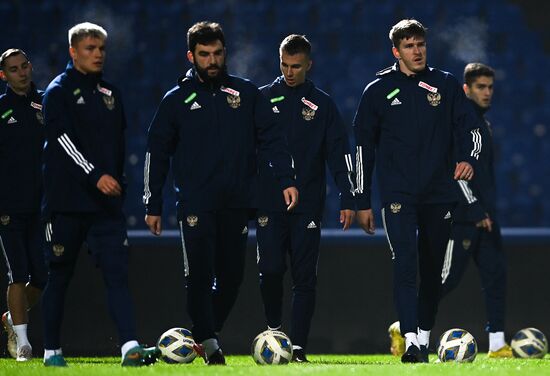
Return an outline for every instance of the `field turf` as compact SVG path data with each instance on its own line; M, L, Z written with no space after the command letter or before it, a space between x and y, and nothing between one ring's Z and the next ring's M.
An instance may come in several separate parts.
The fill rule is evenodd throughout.
M120 359L104 357L98 358L67 358L70 367L52 369L43 366L42 360L38 358L26 363L17 363L12 359L0 358L0 375L40 376L45 375L111 376L124 375L260 375L278 376L305 375L420 375L424 376L439 375L496 375L500 376L513 375L550 375L550 356L540 360L534 359L509 359L499 360L487 359L486 354L478 354L476 360L471 364L433 363L436 359L435 355L430 356L431 364L411 365L401 364L398 358L388 355L310 355L310 364L295 364L280 366L257 366L250 356L227 356L228 367L216 366L208 367L199 359L188 365L174 365L166 364L161 361L149 367L135 368L123 368L119 366Z

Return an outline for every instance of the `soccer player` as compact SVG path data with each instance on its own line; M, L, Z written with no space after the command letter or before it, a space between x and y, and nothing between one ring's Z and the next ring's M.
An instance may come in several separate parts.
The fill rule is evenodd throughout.
M400 323L400 328L405 338L406 350L401 359L404 363L428 362L429 335L436 316L441 284L440 274L451 227L451 212L456 200L454 179L471 179L474 171L472 166L479 156L481 145L478 121L457 80L449 73L427 66L426 59L426 29L418 20L404 19L391 28L389 35L393 45L392 52L397 61L394 65L377 73L377 79L368 84L362 96L354 121L354 126L357 144L357 159L358 223L368 233L374 233L374 221L371 205L370 189L375 159L382 201L382 220L394 263L394 298ZM457 164L454 158L453 149L461 150ZM455 134L461 143L453 145ZM417 288L417 271L420 275L420 284Z
M218 342L218 335L236 299L243 276L249 216L255 206L254 197L257 180L258 153L267 156L271 163L270 168L289 211L297 204L298 192L295 186L291 158L287 150L282 133L275 126L275 118L268 101L254 85L247 80L227 74L226 62L225 37L220 25L213 22L198 22L189 29L187 35L187 58L193 66L163 98L149 128L147 150L145 161L144 202L146 209L145 221L153 234L161 235L162 190L171 161L177 198L177 212L182 239L187 293L187 308L193 323L193 337L205 352L205 361L210 365L225 364L225 359Z
M307 362L306 353L307 340L314 311L321 224L326 192L325 162L327 163L341 193L339 218L344 230L348 229L354 219L355 207L352 161L343 121L333 100L305 77L312 65L310 43L305 36L293 34L286 37L281 43L279 50L281 75L272 83L260 89L268 97L279 120L278 124L284 131L294 162L297 186L300 193L300 204L292 212L286 211L286 206L269 166L269 160L260 160L259 205L257 230L260 285L269 329L281 328L282 314L283 278L286 269L286 255L289 254L293 284L290 338L293 345L293 362Z
M66 366L61 347L60 332L62 322L66 291L72 277L80 248L85 241L94 260L101 270L106 287L109 310L118 331L123 366L139 366L153 363L158 355L156 350L145 349L136 342L135 316L128 285L128 244L125 217L122 210L125 187L124 176L125 144L124 135L126 124L120 91L101 77L105 60L107 32L100 26L88 22L74 25L68 32L70 60L65 70L51 82L46 91L44 101L44 112L47 141L44 152L44 166L45 198L42 212L46 220L46 258L48 266L48 279L42 302L44 321L44 365L49 366Z
M502 244L500 229L496 216L496 184L494 170L494 150L492 142L492 129L484 114L490 109L493 90L495 73L491 67L480 63L470 63L465 67L463 89L475 108L481 124L480 131L484 141L483 152L480 156L474 179L470 182L459 181L461 192L467 198L466 202L461 201L453 213L453 222L452 235L448 245L442 276L442 297L457 287L471 256L478 267L484 294L488 322L486 327L489 334L489 358L508 358L513 356L510 346L506 344L504 335L506 284L506 259Z
M44 140L42 105L43 92L38 90L32 80L32 65L25 52L19 49L7 49L0 57L0 78L7 82L6 93L0 96L0 175L2 179L0 186L0 249L6 262L8 282L7 295L8 312L3 314L2 323L8 334L8 352L18 361L26 361L32 359L32 349L27 336L28 315L27 311L38 302L46 281L46 270L43 253L44 238L40 216L40 205L42 194L42 151Z

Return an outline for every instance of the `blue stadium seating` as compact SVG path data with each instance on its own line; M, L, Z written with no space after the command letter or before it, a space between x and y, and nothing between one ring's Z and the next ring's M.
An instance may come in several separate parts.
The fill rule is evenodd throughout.
M351 123L361 92L377 71L393 63L387 34L390 26L402 17L416 17L429 27L429 64L451 72L460 78L465 61L456 54L461 42L477 43L479 50L474 52L497 70L496 92L492 110L487 114L495 128L494 139L498 151L497 166L500 220L503 226L550 226L550 181L550 145L548 141L550 130L550 109L547 104L550 98L550 76L540 37L527 26L520 7L502 0L431 1L430 5L395 0L383 2L353 0L339 1L301 1L281 0L276 3L252 0L210 2L166 0L157 1L131 0L120 2L94 1L29 0L24 2L0 2L0 15L3 31L0 35L0 50L19 45L29 53L35 65L35 80L42 88L63 69L68 59L66 47L66 31L74 23L86 20L105 25L110 33L111 42L105 75L123 90L128 121L128 161L127 172L129 183L127 210L130 228L143 229L141 197L146 130L163 95L189 67L186 61L186 30L195 21L208 19L221 22L227 35L230 71L250 78L258 85L269 83L278 73L277 48L281 39L290 32L307 34L314 46L314 67L310 76L319 86L334 97L346 122ZM330 178L324 224L338 227L337 193ZM171 198L166 203L166 213L173 213L173 193L170 185L166 190ZM168 223L175 227L175 219L168 214Z

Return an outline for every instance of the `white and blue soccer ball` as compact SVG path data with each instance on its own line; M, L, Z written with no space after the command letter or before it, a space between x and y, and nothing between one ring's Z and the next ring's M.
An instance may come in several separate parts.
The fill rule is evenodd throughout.
M291 361L293 352L291 342L287 335L281 331L267 330L255 337L252 344L252 356L257 364L263 365L270 364L287 364Z
M512 339L511 344L513 355L518 358L542 358L548 353L548 344L546 336L539 330L535 328L524 328L516 333Z
M157 343L157 346L161 353L161 359L170 364L181 363L191 363L196 358L197 354L194 349L195 343L191 333L188 329L175 327L168 330L161 335Z
M477 354L477 344L474 337L467 331L463 329L455 328L447 331L441 335L438 350L438 357L441 362L473 362Z

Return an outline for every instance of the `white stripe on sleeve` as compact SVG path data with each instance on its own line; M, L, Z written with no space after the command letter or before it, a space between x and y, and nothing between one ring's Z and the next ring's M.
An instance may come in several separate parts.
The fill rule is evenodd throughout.
M145 157L144 176L144 190L143 203L147 205L151 196L150 186L149 185L150 163L150 152L147 152Z
M474 195L468 184L468 182L464 180L458 180L458 183L469 205L477 201L477 199Z
M355 190L354 184L352 179L353 171L353 165L352 161L351 154L345 154L345 159L348 172L347 174L350 185L350 191L353 196L355 196L356 191Z
M363 173L362 152L362 146L357 146L356 149L356 184L357 188L356 189L357 193L363 193Z
M471 131L473 143L474 143L474 146L470 156L474 157L476 160L479 159L479 155L481 152L482 144L482 140L481 135L479 131L479 128L478 128Z
M74 161L74 162L84 170L87 175L94 169L94 166L86 160L73 144L69 137L65 134L58 137L58 141L61 145L65 151Z

